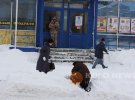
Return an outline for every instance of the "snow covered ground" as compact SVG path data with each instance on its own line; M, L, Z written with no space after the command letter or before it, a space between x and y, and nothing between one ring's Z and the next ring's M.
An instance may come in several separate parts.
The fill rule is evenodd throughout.
M0 46L0 100L135 100L135 60L134 62L135 54L135 50L133 49L129 50L115 51L110 51L108 56L105 53L105 64L110 68L106 69L102 69L101 65L96 66L96 69L91 69L92 65L87 63L86 64L90 70L92 75L92 88L91 92L88 93L81 89L76 85L72 84L70 80L64 79L65 75L69 75L72 68L72 63L55 63L57 69L47 74L41 73L35 70L36 68L36 62L38 57L38 53L32 52L28 53L20 51L21 50L15 49L10 50L9 51L8 46Z

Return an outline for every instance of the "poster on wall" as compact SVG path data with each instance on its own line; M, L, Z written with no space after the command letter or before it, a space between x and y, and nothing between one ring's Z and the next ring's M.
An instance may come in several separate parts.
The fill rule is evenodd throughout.
M132 18L131 21L131 33L135 33L135 18Z
M107 32L115 32L115 34L118 30L118 18L116 17L108 17L107 22Z
M122 33L130 33L130 18L125 17L127 18L122 17L121 19L120 17L120 21L119 32Z
M98 17L98 18L97 31L100 32L106 32L106 24L107 20L106 22L106 17Z
M77 29L81 29L83 22L83 16L75 16L75 26Z

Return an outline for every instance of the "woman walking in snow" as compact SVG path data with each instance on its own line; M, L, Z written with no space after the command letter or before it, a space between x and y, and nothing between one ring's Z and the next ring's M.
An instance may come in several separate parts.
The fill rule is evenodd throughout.
M50 56L50 47L52 47L54 43L55 42L51 39L50 39L46 42L45 42L44 46L41 48L39 57L37 63L36 70L38 70L40 72L45 72L46 73L51 70L49 64L48 59L50 58L49 54Z

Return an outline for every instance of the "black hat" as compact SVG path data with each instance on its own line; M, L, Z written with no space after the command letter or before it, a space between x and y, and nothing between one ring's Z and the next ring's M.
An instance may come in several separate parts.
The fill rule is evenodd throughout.
M102 37L101 41L105 41L104 37L103 39Z

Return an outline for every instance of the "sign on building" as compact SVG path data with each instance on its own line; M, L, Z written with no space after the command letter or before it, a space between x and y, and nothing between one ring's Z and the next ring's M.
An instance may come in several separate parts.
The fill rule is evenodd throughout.
M116 17L108 17L107 22L107 32L115 32L115 34L118 30L118 18Z
M75 16L75 26L77 29L81 29L81 28L83 24L83 16Z
M120 20L119 33L130 33L130 18L127 18L121 17Z
M135 33L135 18L132 18L131 21L131 33Z
M98 17L98 21L97 30L99 32L106 32L106 21L107 23L106 17Z

